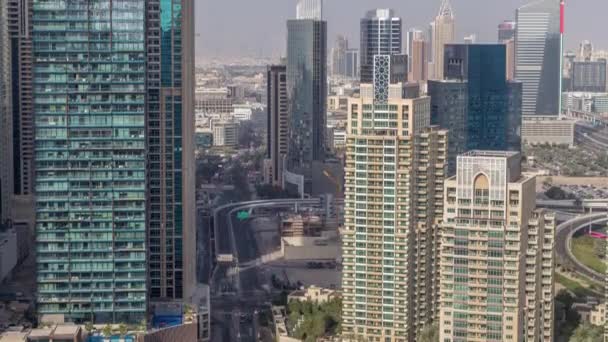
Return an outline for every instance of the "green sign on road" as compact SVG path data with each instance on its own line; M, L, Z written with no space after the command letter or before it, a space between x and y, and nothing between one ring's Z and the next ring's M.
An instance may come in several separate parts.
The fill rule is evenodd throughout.
M250 216L249 212L247 211L241 211L237 213L237 219L241 221L247 220Z

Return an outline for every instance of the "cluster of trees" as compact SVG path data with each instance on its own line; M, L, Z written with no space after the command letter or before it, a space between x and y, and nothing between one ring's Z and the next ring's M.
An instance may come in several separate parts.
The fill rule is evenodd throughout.
M291 301L288 305L288 321L287 319L288 328L293 332L293 336L306 342L314 342L319 338L325 336L335 336L341 332L341 312L342 302L340 298L336 298L324 303L320 304L310 301L301 302L299 301Z

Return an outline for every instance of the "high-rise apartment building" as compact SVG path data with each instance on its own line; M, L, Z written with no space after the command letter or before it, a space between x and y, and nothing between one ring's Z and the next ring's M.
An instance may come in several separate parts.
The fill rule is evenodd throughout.
M418 328L434 319L438 309L435 305L437 292L437 227L442 210L442 186L445 174L447 132L430 126L430 99L426 97L408 98L404 96L403 83L390 83L391 56L375 56L374 84L361 84L361 96L349 99L345 178L345 226L342 233L343 245L343 331L346 336L382 341L413 341Z
M360 26L360 44L361 72L360 79L361 83L373 83L374 55L397 55L403 53L402 40L402 18L396 17L392 9L375 9L367 12L364 18L361 19Z
M516 13L515 70L515 78L522 83L523 89L522 116L559 116L560 98L561 71L560 67L562 55L561 46L560 21L560 2L555 0L536 0L519 8Z
M36 0L34 4L33 22L34 58L34 98L36 157L36 213L38 304L38 314L62 314L69 320L102 322L125 321L140 321L146 318L147 287L146 198L146 127L145 88L146 74L145 25L146 9L142 1L66 2ZM113 18L122 18L119 23L113 23Z
M289 102L289 141L287 161L288 172L303 176L305 185L305 192L310 193L312 186L312 172L313 162L322 162L325 157L326 141L327 75L326 70L327 24L324 20L310 19L297 19L287 21L287 90Z
M449 154L449 175L455 172L456 156L472 149L499 150L517 149L517 122L520 117L520 105L516 102L521 98L516 92L520 89L515 86L511 87L505 76L505 47L501 44L447 44L445 48L445 81L428 81L428 93L431 98L432 109L431 122L449 130L450 139Z
M535 209L535 178L521 174L521 155L517 152L485 151L472 151L458 157L457 174L445 182L445 194L444 213L441 235L440 270L440 286L441 290L439 327L440 341L553 341L554 319L554 255L555 215Z
M265 179L266 183L278 186L282 186L282 173L284 160L287 153L288 143L288 127L289 123L288 110L287 85L287 75L286 66L282 65L274 65L267 68L267 110L268 114L267 131L267 151L265 163Z
M194 0L148 0L146 4L147 24L147 101L146 106L147 114L147 199L149 294L150 300L183 300L191 297L196 281L196 224L195 201L194 118ZM113 8L120 7L123 3L116 3Z
M437 80L441 80L445 77L443 76L444 68L444 50L445 44L453 43L455 38L455 20L453 11L449 0L442 0L441 6L438 14L435 19L431 24L432 63L432 67L429 73L429 79Z
M9 32L9 17L7 0L1 0L0 3L0 145L0 224L4 223L4 221L11 218L11 203L14 185L13 166L13 109L12 86L11 57L11 48Z
M513 80L515 76L515 44L516 24L514 21L510 21L506 20L498 26L498 42L505 44L506 50L506 74L507 80Z
M148 1L120 0L66 2L33 0L33 66L35 134L38 314L63 314L66 320L78 322L139 322L147 318L147 300L180 301L190 297L195 280L194 164L193 81L193 1L152 0Z

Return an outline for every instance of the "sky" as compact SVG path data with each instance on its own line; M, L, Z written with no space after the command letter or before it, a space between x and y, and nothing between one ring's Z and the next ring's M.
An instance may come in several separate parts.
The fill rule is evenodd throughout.
M197 60L206 60L215 58L262 57L278 58L284 55L286 35L286 20L295 17L295 0L196 0L196 48ZM438 12L441 0L325 0L324 17L328 24L328 50L333 44L337 34L341 34L347 36L350 47L359 47L359 21L366 11L375 8L393 8L403 20L404 30L415 27L425 30ZM456 19L457 40L461 41L465 35L476 34L479 42L494 42L497 38L497 25L505 19L514 19L516 8L531 0L451 0ZM608 0L566 0L566 29L565 44L567 49L575 49L582 40L586 39L592 41L597 49L608 49L608 35L604 26L608 5Z

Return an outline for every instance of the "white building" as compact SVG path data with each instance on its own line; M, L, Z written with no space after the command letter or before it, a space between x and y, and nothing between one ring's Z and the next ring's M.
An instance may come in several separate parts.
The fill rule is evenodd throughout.
M536 178L521 174L521 155L517 152L483 151L473 151L458 157L456 175L445 181L445 198L440 251L440 310L439 327L440 341L461 341L462 335L470 342L495 341L553 341L554 307L554 258L555 216L544 211L535 209Z
M522 139L523 143L533 145L542 144L574 146L574 142L576 121L564 119L558 119L554 117L542 117L527 117L522 120Z

